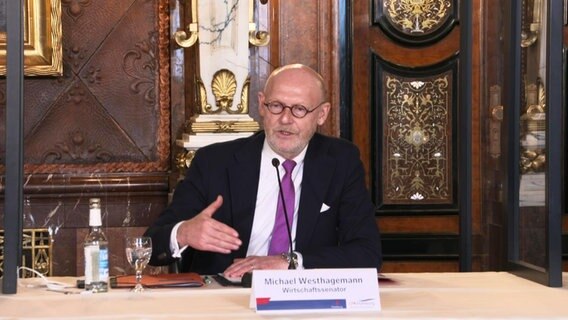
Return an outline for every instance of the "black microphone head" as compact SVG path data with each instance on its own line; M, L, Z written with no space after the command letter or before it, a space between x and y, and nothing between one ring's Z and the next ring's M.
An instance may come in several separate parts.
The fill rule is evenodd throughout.
M273 158L272 160L272 164L274 167L278 167L280 163L280 162L277 158Z

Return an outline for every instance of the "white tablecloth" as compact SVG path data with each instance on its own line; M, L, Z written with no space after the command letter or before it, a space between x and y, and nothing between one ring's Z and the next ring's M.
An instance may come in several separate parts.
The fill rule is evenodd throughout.
M406 318L423 319L496 319L500 318L515 319L568 319L568 274L564 274L564 288L551 288L502 272L484 272L480 273L414 273L386 274L392 282L380 282L380 297L383 311L360 313L310 313L290 315L259 315L249 308L250 289L231 287L221 287L215 284L200 288L156 289L140 294L132 293L124 289L115 289L103 294L65 294L47 291L43 288L30 288L20 287L16 295L0 295L0 319L256 319L402 319ZM75 278L53 278L60 281L74 283Z

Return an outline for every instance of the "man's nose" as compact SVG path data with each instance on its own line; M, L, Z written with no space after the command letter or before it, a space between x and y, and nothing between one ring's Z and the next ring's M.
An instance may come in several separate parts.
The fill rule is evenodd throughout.
M290 123L292 122L294 118L291 108L284 108L283 112L281 113L280 118L279 120L283 123Z

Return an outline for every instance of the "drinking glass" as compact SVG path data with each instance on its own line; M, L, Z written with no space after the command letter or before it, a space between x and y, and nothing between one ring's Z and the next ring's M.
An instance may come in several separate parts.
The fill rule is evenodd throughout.
M136 286L130 291L138 292L142 292L145 290L141 283L142 277L142 273L149 261L151 256L152 250L152 242L150 237L126 237L126 245L125 247L127 259L131 266L134 267L136 274Z

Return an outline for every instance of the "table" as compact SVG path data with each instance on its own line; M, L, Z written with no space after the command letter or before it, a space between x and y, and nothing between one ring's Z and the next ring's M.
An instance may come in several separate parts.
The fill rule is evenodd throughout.
M453 319L460 318L497 319L501 318L528 319L568 319L568 273L563 274L564 288L550 288L505 272L482 272L478 273L407 273L385 274L392 281L380 282L381 312L310 313L291 315L259 315L249 308L250 288L220 287L217 283L200 288L155 289L141 294L132 293L122 289L114 289L104 294L65 294L47 291L43 288L30 288L20 287L16 295L0 295L0 319L225 319L409 319ZM76 278L53 278L59 281L74 282Z

